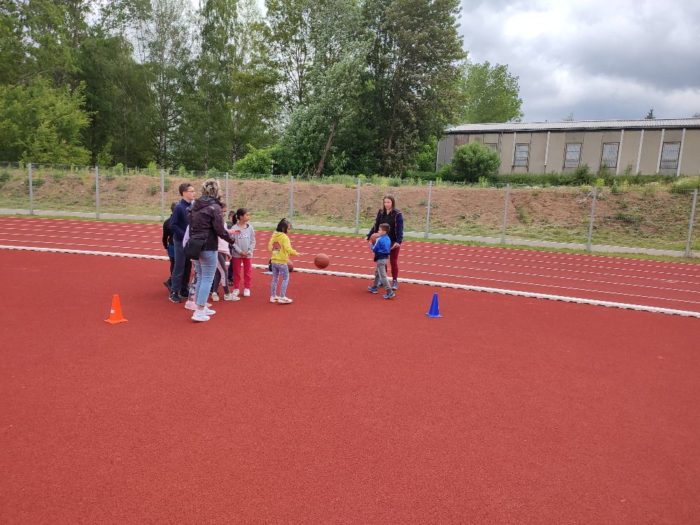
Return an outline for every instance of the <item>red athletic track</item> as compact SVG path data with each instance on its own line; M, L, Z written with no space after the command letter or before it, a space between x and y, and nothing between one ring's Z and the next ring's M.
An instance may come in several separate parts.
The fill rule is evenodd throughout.
M697 523L700 519L700 382L699 324L696 319L445 289L440 290L441 319L425 318L433 289L405 284L394 302L367 293L361 281L319 275L293 274L290 289L294 305L274 305L266 302L268 278L256 270L251 299L217 305L218 313L210 323L194 325L181 305L168 303L161 283L168 264L163 261L0 250L0 270L5 277L0 377L0 523L147 523ZM128 323L112 326L103 322L113 293L119 293Z
M647 261L600 256L550 253L540 251L415 242L409 240L403 244L400 258L401 272L400 277L565 296L700 312L700 264ZM0 244L158 255L165 255L160 240L160 226L156 225L28 218L0 218ZM362 238L304 234L294 232L293 245L308 256L298 258L294 264L301 268L313 268L313 255L319 252L327 253L331 258L331 271L372 274L371 256ZM255 263L267 263L265 244L270 232L260 231Z

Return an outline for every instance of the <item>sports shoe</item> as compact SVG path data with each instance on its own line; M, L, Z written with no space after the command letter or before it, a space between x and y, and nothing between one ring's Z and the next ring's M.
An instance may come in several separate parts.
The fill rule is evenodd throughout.
M238 301L241 299L234 293L227 293L229 294L224 294L224 301Z
M188 300L185 305L185 308L189 310L195 311L197 308L196 302L192 300ZM212 304L207 302L205 305L205 308L208 308L212 306Z
M394 279L391 286L392 290L398 290L399 287L398 282L396 279Z
M191 317L192 320L198 322L205 322L211 320L210 316L206 315L204 311L196 310Z
M249 297L251 296L251 292L250 289L246 289L248 288L244 289L243 294L244 297Z
M176 303L176 304L181 302L180 296L176 293L172 293L169 295L169 299L172 303Z
M212 300L212 301L217 302L221 299L220 298L217 292L212 292L211 296Z
M293 300L291 298L287 297L279 297L276 301L280 304L289 304L293 303Z
M238 297L240 292L240 290L238 289L234 289L233 294L234 296Z
M179 294L181 298L185 298L186 299L188 298L190 293L189 290L181 290Z
M391 299L395 297L396 295L396 293L391 290L390 290L385 294L383 295L383 299Z
M377 294L378 292L378 287L374 286L369 286L368 289L369 292L373 294Z
M203 310L204 314L208 316L212 316L212 315L216 314L216 311L211 309L207 307L206 306Z
M276 296L271 296L270 299L270 303L277 303L278 301L278 297Z

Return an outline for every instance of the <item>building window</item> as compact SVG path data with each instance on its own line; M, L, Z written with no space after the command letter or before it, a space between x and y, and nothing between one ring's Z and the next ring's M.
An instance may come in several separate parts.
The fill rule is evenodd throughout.
M663 144L659 169L662 170L676 170L678 166L681 142L665 142Z
M605 168L617 168L618 153L619 147L619 143L603 143L601 166Z
M564 168L577 168L580 163L582 144L580 143L567 143L565 151Z
M494 151L499 152L499 144L497 143L485 143L484 145L488 147Z
M523 144L516 144L515 147L514 160L513 167L527 167L529 159L529 146L528 142Z

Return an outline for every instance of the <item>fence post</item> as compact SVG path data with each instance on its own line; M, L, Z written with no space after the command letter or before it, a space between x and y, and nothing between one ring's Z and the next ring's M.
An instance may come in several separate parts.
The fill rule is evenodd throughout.
M34 216L33 199L33 170L32 163L28 163L28 177L29 199L29 214Z
M428 185L428 197L426 213L426 224L424 237L429 239L430 231L430 218L431 208L432 190L432 186L433 182L429 180Z
M692 238L695 219L697 203L698 193L698 189L694 189L693 194L692 202L691 211L689 222L688 234L685 253L685 257L691 257L692 253Z
M289 217L290 221L293 218L294 214L294 177L290 175L289 192Z
M96 164L95 168L95 189L96 193L95 197L96 213L96 218L100 220L100 195L99 172L99 168Z
M504 200L504 210L503 219L501 240L501 244L505 244L506 240L506 234L508 218L508 209L510 189L510 184L507 184L506 189Z
M230 212L229 197L229 173L225 171L225 200L226 207ZM228 220L228 218L225 219Z
M160 171L160 218L161 222L165 220L165 180L164 171L162 168Z
M361 182L358 176L357 181L356 198L355 221L355 234L359 234L360 209L361 189Z
M597 186L593 186L593 198L592 202L590 215L588 232L586 248L589 252L592 250L592 235L595 216L598 189Z

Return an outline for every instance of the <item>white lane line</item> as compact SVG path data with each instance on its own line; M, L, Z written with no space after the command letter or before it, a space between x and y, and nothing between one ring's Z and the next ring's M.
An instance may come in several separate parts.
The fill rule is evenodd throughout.
M583 298L497 288L449 283L416 279L410 279L402 278L400 282L405 283L482 292L514 296L549 300L572 303L632 310L688 317L700 318L700 312L648 306ZM138 254L111 252L41 248L22 246L8 246L0 245L0 249L23 251L28 251L94 255L144 259L168 260L166 256L154 256ZM373 279L374 275L340 272L331 272L327 271L301 268L294 270L303 273L366 279ZM255 268L264 269L266 265L254 264Z

